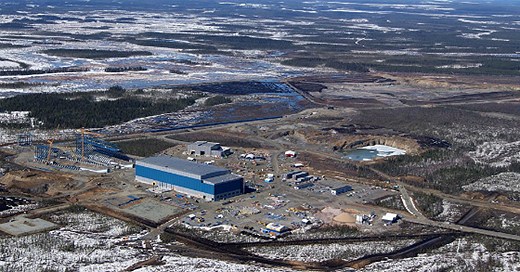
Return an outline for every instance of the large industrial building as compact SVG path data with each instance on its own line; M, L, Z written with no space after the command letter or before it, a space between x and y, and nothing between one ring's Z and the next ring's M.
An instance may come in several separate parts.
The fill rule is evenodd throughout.
M136 174L136 180L144 183L156 185L162 188L169 189L192 196L202 198L208 200L219 200L242 194L244 191L244 183L242 177L231 173L229 170L215 166L185 160L164 155L162 156L150 157L136 162L135 168Z

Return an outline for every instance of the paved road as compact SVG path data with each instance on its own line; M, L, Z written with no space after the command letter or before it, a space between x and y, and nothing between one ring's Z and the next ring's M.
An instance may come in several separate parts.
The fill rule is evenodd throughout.
M408 193L407 189L400 183L398 183L402 201L407 210L418 218L423 220L427 220L427 217L422 214L416 207L414 202L412 198Z

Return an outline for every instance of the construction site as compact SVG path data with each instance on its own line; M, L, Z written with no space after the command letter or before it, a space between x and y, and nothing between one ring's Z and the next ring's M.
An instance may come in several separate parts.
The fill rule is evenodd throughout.
M157 237L171 237L185 245L185 255L192 256L194 248L204 251L207 257L230 258L237 262L254 261L269 266L308 270L322 270L363 267L386 258L402 258L452 241L468 235L478 235L511 241L520 241L517 234L473 227L470 223L486 208L511 213L519 212L512 202L493 203L486 200L436 194L458 205L451 216L442 219L426 217L415 198L422 189L403 183L404 179L389 176L372 167L375 163L405 154L419 154L433 148L407 135L377 135L369 128L370 134L349 134L349 130L336 121L325 121L337 111L333 109L315 109L278 119L251 121L246 123L224 124L121 136L104 135L81 129L67 135L57 131L46 142L34 141L29 134L19 135L17 143L3 147L1 151L8 154L6 161L20 167L3 175L1 183L8 191L38 204L3 216L0 231L16 236L50 232L60 227L50 215L79 206L91 212L125 221L149 230L148 234L136 239L146 244L153 243ZM326 259L278 258L275 253L292 244L301 246L314 244L371 242L378 240L396 247L375 255L369 253L331 260ZM358 148L386 146L403 151L384 151L371 160L349 160L343 150L367 150ZM126 154L118 145L127 146L135 144L152 147L159 144L168 146L148 157Z
M167 139L176 145L160 152L163 157L142 158L125 154L117 146L117 141L102 139L102 135L82 129L74 135L73 141L47 139L46 144L30 142L30 137L20 137L20 141L10 148L18 153L10 161L28 168L18 173L10 173L3 178L12 180L9 186L43 195L50 195L74 203L79 203L115 213L120 213L152 224L161 224L168 221L185 227L207 229L220 228L240 230L268 238L289 234L291 230L301 230L319 227L324 224L349 224L356 227L356 222L361 226L364 222L358 218L376 217L376 209L381 218L386 211L362 206L399 194L390 186L366 185L343 177L326 175L302 163L302 156L296 151L281 149L271 149L267 143L262 144L262 148L226 147L226 156L211 152L193 155L191 143L167 138L176 135L171 133L146 136L151 143L156 139ZM209 176L201 181L222 184L223 180L240 178L244 181L237 187L214 188L221 194L215 199L207 189L191 186L202 182L195 180L179 181L192 175ZM155 161L171 170L188 172L171 179L158 172L150 172ZM346 212L354 221L343 222L336 217ZM39 179L55 182L35 187ZM281 231L272 231L271 224L279 226ZM236 193L230 188L239 188ZM203 131L213 131L212 127ZM153 169L163 169L154 165Z
M58 137L57 132L49 139L43 143L35 143L33 146L33 141L30 134L19 134L17 143L18 147L24 151L31 149L34 153L32 158L24 157L27 163L35 168L44 171L58 170L79 171L87 171L99 173L107 173L114 169L133 167L133 159L123 154L117 146L101 139L102 135L82 129L73 135L75 141L71 142L64 142L62 139L68 135Z

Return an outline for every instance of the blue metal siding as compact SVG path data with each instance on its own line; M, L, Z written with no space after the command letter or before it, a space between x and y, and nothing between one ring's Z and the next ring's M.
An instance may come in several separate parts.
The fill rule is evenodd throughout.
M216 195L237 190L240 189L240 192L243 193L243 180L244 179L240 178L239 179L229 182L217 184L215 186L215 195Z
M198 191L205 193L215 195L215 189L213 185L207 184L202 183L201 180L186 177L170 173L165 172L139 165L135 165L136 176L140 176L146 178L170 184L176 186L178 186Z

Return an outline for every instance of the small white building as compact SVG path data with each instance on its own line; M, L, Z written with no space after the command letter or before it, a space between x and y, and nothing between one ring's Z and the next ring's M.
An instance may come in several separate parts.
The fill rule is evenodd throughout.
M286 226L276 223L270 223L266 225L266 229L279 233L282 233L289 230Z
M288 157L296 157L297 153L295 151L289 150L285 152L285 156Z
M390 224L394 223L398 221L399 217L397 214L393 213L386 213L382 218L382 219L385 223Z

